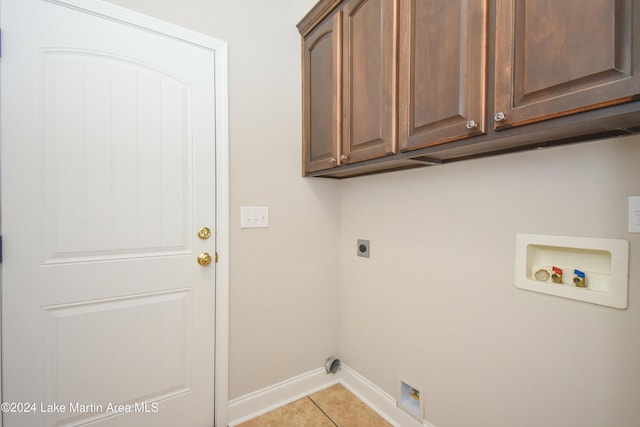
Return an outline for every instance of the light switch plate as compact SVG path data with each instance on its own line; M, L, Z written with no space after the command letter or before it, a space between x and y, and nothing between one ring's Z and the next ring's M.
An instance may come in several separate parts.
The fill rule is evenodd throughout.
M241 207L241 228L269 228L269 211L268 207Z
M640 194L635 196L629 196L628 201L628 231L631 233L640 233Z

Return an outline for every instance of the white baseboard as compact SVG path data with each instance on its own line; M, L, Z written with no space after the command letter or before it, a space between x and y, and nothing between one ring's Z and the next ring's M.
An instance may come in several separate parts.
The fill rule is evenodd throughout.
M229 401L228 411L229 427L232 427L260 415L337 383L338 379L336 375L327 375L324 367L322 367L297 376L265 388Z
M343 363L340 370L336 375L327 375L324 368L319 368L265 388L229 401L228 413L230 422L227 426L232 427L320 390L335 384L340 383L395 427L436 427L426 421L420 422L398 407L394 398L358 373Z

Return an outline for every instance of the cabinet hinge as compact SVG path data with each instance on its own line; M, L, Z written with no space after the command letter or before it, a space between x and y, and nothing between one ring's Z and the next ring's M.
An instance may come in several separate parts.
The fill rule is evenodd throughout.
M215 253L215 263L218 263L219 257L217 251Z

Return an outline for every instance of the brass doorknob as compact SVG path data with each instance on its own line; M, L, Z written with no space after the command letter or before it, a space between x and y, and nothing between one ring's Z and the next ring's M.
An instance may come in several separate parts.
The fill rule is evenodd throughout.
M202 266L207 266L212 263L212 258L210 254L205 252L201 252L203 253L200 253L197 259L198 264Z

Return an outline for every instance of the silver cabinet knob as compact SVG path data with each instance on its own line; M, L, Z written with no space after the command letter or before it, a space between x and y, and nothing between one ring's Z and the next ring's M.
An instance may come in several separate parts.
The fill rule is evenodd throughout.
M477 122L474 121L474 120L470 120L466 122L466 128L470 130L477 128L478 126Z
M337 164L337 159L332 157L330 160L330 163L333 164Z
M340 157L341 160L344 161L348 161L349 159L349 157L343 154Z
M506 118L506 116L504 112L499 112L495 114L494 119L495 122L501 122L505 120Z

